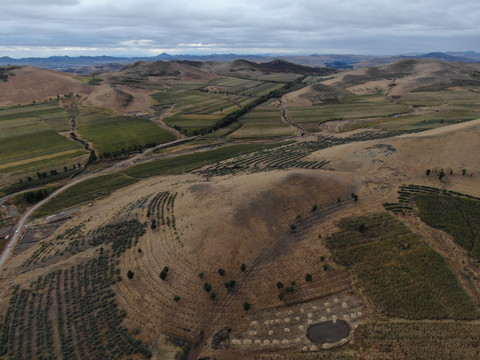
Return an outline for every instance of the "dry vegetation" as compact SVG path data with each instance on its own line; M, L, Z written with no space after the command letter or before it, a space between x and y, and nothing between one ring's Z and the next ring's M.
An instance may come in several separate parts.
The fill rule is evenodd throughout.
M87 165L26 180L1 188L2 195L17 194L0 208L4 229L17 218L15 209L22 211L67 182L89 175L37 209L25 233L0 273L0 359L6 359L233 359L478 359L480 285L478 202L480 195L478 149L480 130L478 90L474 75L475 65L452 65L440 62L411 60L338 74L302 76L286 72L268 73L244 60L226 64L183 62L137 63L118 73L79 79L57 74L61 86L78 86L79 94L40 104L0 109L0 126L16 135L59 140L35 156L49 166L67 150L81 148L65 136L71 131L99 155ZM138 148L186 136L234 115L226 128L183 144L142 155ZM23 166L34 169L18 138L2 135L19 149L11 156L0 157L0 167ZM14 69L6 84L17 87L23 76L34 69ZM296 136L291 142L279 142L283 136ZM285 68L284 62L263 65Z

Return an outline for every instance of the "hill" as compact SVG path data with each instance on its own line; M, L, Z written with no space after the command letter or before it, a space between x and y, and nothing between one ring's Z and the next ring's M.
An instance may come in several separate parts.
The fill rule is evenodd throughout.
M0 81L0 91L3 95L0 99L0 106L30 103L34 101L39 102L51 98L56 98L57 95L62 96L69 93L84 95L88 94L92 90L91 86L84 84L73 77L75 76L55 71L26 66L24 67L15 67L8 71L8 79L5 81Z

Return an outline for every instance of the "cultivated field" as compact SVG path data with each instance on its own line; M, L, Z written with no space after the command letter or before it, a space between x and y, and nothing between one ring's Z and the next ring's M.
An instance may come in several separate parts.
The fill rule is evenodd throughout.
M470 65L428 61L406 60L377 67L319 76L302 69L299 73L260 71L261 66L289 67L287 62L277 62L261 65L240 60L230 63L175 61L131 64L120 72L83 80L94 90L35 104L0 108L0 138L4 147L0 162L3 186L0 190L0 245L11 251L0 271L0 360L8 359L228 360L399 359L478 359L480 316L479 212L480 208L479 89ZM33 213L22 227L14 227L29 208ZM145 147L167 143L177 138L181 140L145 152ZM49 199L49 195L66 184L72 185ZM84 159L69 164L70 155Z
M82 138L90 142L101 158L109 158L114 157L135 151L141 147L148 147L164 143L175 140L175 136L155 125L152 121L136 117L118 116L110 116L105 114L87 111L85 113L81 113L77 120L77 129Z
M84 163L86 153L79 144L69 138L67 132L70 128L67 113L54 101L40 104L17 107L11 107L0 109L0 159L0 174L3 183L17 178L27 182L27 176L34 178L37 172L50 174L51 170L59 172L66 166L70 168L73 164Z

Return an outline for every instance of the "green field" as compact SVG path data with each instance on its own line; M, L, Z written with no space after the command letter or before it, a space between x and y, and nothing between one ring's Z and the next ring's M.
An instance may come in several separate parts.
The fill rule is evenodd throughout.
M43 205L35 212L34 216L39 217L51 214L54 214L66 208L82 204L94 200L98 198L107 196L116 190L134 183L138 181L137 179L133 179L128 177L123 174L116 173L114 174L104 175L83 181L69 188Z
M419 210L419 217L426 223L431 226L444 229L450 233L458 244L468 251L473 256L480 260L480 201L461 197L429 194L415 194L415 200Z
M60 135L57 131L68 131L70 126L67 115L63 109L55 102L29 106L0 109L0 174L11 174L32 175L39 171L61 170L65 164L69 167L79 162L84 162L87 152L83 150L82 146L66 136Z
M252 144L240 144L223 147L218 149L184 155L171 158L167 158L149 162L131 167L125 171L126 174L133 177L142 178L158 175L162 175L186 172L188 172L201 167L207 164L223 160L243 154L249 153L267 147L266 145Z
M477 319L480 314L472 300L461 286L455 275L449 268L444 258L437 253L397 219L386 213L341 220L340 225L341 231L328 238L326 244L333 254L336 262L348 268L366 295L378 309L380 313L393 317L412 319Z
M199 87L197 82L197 90L201 89L201 91L194 91L176 86L172 83L175 88L153 94L152 98L161 106L173 105L171 110L172 114L164 119L167 124L172 127L176 127L188 135L193 135L206 128L210 128L221 119L227 115L243 107L247 106L260 97L265 95L275 90L282 88L286 84L264 81L260 81L230 77L218 77Z
M401 115L397 117L381 117L377 119L364 119L357 120L343 127L341 131L348 131L363 128L375 128L387 131L402 130L426 130L480 118L480 90L477 88L468 89L460 88L453 88L443 91L421 92L416 92L396 97L396 100L401 104L415 108L414 112Z
M480 344L480 327L479 323L463 322L451 322L440 321L436 322L382 322L365 324L359 327L358 342L355 346L365 355L360 358L377 359L420 359L425 360L452 359L472 360L478 359Z
M331 120L338 120L357 119L390 116L411 111L406 105L399 105L393 102L387 100L384 96L378 95L363 95L361 96L348 96L343 98L337 103L332 103L320 105L315 105L308 107L293 107L289 109L292 121L300 123L309 123L316 122L318 123Z
M239 121L242 125L239 129L227 137L230 139L266 139L280 137L293 136L295 133L295 129L291 126L283 121L282 121L280 109L277 109L273 107L257 107L250 112L240 118Z
M77 121L77 125L78 131L81 137L93 143L93 147L97 150L99 154L118 152L124 149L128 152L128 150L138 146L145 146L148 144L160 144L175 140L174 135L160 128L152 122L142 118L123 116L110 116L103 114L97 113L95 114L85 114L80 116Z

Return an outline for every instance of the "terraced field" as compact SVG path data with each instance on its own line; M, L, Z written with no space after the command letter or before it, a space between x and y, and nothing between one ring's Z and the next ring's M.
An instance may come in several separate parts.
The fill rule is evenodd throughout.
M387 99L382 95L364 95L360 96L355 95L351 96L346 96L337 101L318 105L314 105L306 107L288 107L292 121L302 124L308 129L314 129L311 131L318 131L317 125L326 121L386 117L411 112L410 108L404 105L400 105Z
M230 77L218 77L206 83L199 83L196 89L200 91L190 91L177 86L172 90L157 93L152 96L160 106L166 106L175 104L171 111L173 114L165 118L165 121L169 126L181 129L185 134L190 135L196 134L200 131L211 127L218 121L227 115L248 105L258 98L283 87L285 83L275 83L267 81L260 81Z
M160 128L151 121L137 117L121 116L111 116L106 114L86 112L81 113L77 120L77 125L78 131L82 138L92 143L94 148L101 157L109 158L116 154L123 155L141 147L151 146L155 144L160 144L175 140L175 136L167 131Z
M69 167L80 162L84 162L86 153L79 144L68 138L65 133L65 137L58 132L68 131L70 126L66 112L56 102L34 105L0 109L0 173L6 177L12 175L25 177L29 175L33 177L37 171L43 173L52 170L61 171L65 165Z
M265 139L292 136L296 133L294 128L282 120L281 114L281 110L277 108L272 104L270 105L260 106L255 108L254 110L243 116L238 121L243 125L239 129L227 137L230 139Z

